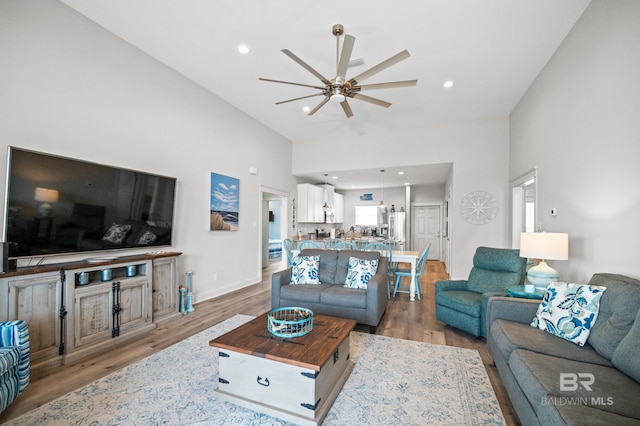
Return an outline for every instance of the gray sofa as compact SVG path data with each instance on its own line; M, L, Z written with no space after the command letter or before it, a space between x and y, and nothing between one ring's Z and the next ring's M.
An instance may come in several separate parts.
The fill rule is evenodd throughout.
M319 279L322 284L290 284L292 272L291 268L272 274L272 309L283 307L304 307L310 309L317 314L353 319L359 323L369 326L371 333L375 333L377 325L385 311L388 299L387 290L388 258L375 251L345 250L313 249L305 249L299 254L305 256L320 255L319 266ZM379 263L376 274L369 280L367 289L346 288L344 285L348 268L348 261L351 256L366 260L379 259Z
M487 345L514 408L523 425L593 425L608 424L623 425L640 424L640 281L621 275L601 273L593 276L588 284L608 287L602 295L598 318L594 324L586 344L582 347L529 325L536 314L539 301L504 297L491 298L487 307Z

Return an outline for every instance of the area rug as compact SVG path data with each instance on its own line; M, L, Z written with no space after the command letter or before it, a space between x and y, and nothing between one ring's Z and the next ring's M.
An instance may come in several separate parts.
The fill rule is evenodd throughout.
M351 338L351 354L355 367L324 421L324 425L502 425L505 421L480 357L477 351L353 332ZM245 315L238 315L40 407L10 422L11 425L286 425L291 423L219 400L215 390L218 380L217 349L210 347L208 341L252 319Z

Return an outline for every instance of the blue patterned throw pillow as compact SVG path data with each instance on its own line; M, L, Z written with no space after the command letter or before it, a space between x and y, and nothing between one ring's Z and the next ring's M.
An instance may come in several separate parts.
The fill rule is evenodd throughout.
M572 342L583 347L598 316L600 299L607 287L568 283L550 283L538 308L536 316L531 323L532 326L540 329Z
M293 259L292 266L292 274L290 284L320 284L319 277L319 256L297 256Z
M348 270L345 282L344 287L353 288L366 289L370 278L374 276L376 273L379 261L378 259L367 260L354 257L349 257Z

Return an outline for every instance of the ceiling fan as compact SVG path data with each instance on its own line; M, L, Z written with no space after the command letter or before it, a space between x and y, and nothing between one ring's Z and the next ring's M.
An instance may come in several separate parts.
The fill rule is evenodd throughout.
M356 37L345 35L341 53L340 50L340 36L345 32L342 24L335 24L332 28L332 32L336 39L336 75L334 79L329 80L286 48L282 52L307 70L322 82L323 86L306 84L263 78L258 80L313 88L321 91L314 94L277 102L276 105L317 96L324 96L323 100L307 114L311 116L315 113L329 101L340 103L347 117L352 117L353 113L346 98L352 98L367 102L387 108L392 104L360 93L362 91L412 86L417 85L417 80L410 80L361 85L362 81L409 57L409 52L405 50L372 67L347 81L346 75Z

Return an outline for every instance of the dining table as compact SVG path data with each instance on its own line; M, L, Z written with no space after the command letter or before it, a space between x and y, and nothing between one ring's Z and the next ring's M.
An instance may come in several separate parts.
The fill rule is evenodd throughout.
M420 251L400 250L392 250L392 262L410 263L411 267L411 277L409 295L410 293L410 301L414 301L415 299L416 286L415 283L416 267L417 261L420 255Z

